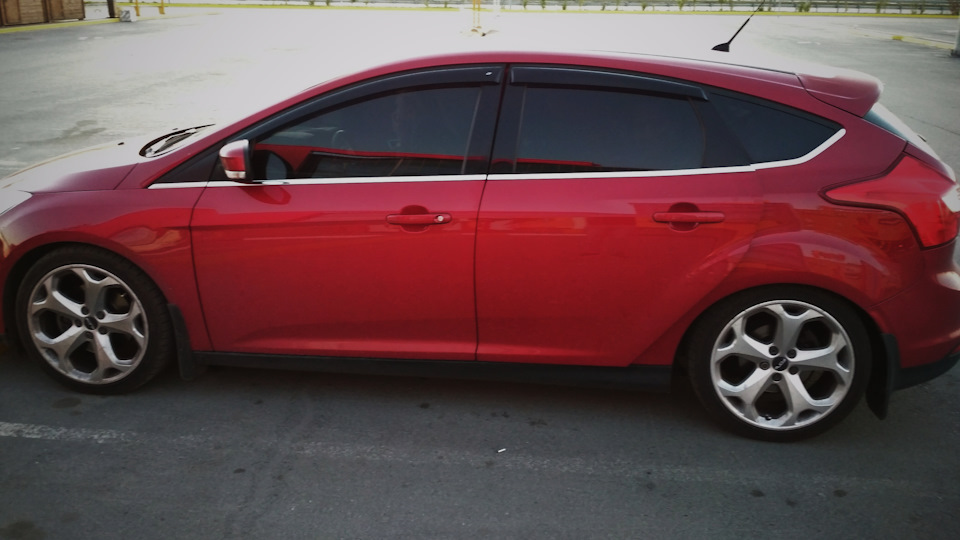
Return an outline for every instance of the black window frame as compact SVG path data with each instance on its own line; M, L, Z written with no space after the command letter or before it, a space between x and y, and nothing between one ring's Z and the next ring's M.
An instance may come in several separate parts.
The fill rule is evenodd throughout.
M489 173L499 175L528 174L551 174L517 172L517 148L521 127L523 100L526 89L531 87L580 89L641 94L688 101L699 122L704 144L702 155L703 161L696 169L711 167L745 165L742 150L733 144L732 160L723 161L723 152L715 152L709 147L715 141L730 140L730 136L722 137L716 135L724 129L715 113L705 108L710 96L705 87L691 82L640 73L593 67L569 65L513 64L508 67L509 74L504 86L504 95ZM618 172L609 170L597 174ZM572 172L562 174L585 174ZM677 169L662 169L666 171Z

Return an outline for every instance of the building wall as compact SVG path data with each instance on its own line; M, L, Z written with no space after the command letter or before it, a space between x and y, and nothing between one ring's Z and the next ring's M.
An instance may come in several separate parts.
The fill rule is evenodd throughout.
M45 17L43 4L43 0L0 0L3 5L3 25L25 24L45 22Z
M15 25L41 23L55 20L74 19L84 19L84 9L83 0L0 0L0 25Z

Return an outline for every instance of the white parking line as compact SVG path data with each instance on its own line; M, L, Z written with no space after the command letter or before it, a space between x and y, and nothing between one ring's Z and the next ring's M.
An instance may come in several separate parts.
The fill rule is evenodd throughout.
M111 430L96 430L80 428L62 428L39 425L0 422L0 437L52 440L53 441L86 441L98 443L127 442L137 439L136 434Z

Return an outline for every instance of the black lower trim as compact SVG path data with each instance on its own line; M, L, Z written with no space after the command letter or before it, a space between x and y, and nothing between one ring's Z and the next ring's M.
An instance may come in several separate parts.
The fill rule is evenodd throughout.
M929 381L945 373L955 366L960 359L960 353L954 353L945 357L938 361L920 366L899 369L897 374L896 381L895 390L900 390Z
M182 379L189 381L195 379L205 371L206 367L197 363L190 346L188 332L184 318L178 306L169 303L167 307L170 317L172 325L174 337L176 358L180 375Z
M885 419L888 413L891 395L894 390L895 378L900 366L899 347L895 336L883 333L882 337L884 348L883 365L875 365L866 392L866 400L869 408L881 420Z
M666 391L670 389L673 366L648 366L608 367L461 361L326 357L267 355L232 353L195 352L191 355L197 364L253 368L262 368L339 373L497 381L526 382L542 384L582 386L609 388L625 388Z
M951 354L935 362L910 368L901 368L899 346L895 336L883 333L882 338L885 351L882 365L875 366L866 394L866 400L870 409L881 420L886 418L892 393L933 379L947 372L960 361L960 352Z

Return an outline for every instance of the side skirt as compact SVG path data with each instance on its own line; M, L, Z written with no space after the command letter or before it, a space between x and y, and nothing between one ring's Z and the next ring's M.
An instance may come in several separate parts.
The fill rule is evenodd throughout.
M223 366L249 368L260 368L337 373L494 381L504 381L573 386L669 391L673 372L673 366L643 366L613 367L579 366L461 361L295 356L205 352L192 352L194 366Z

